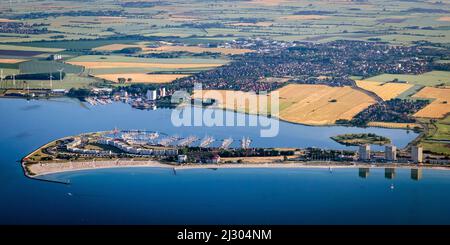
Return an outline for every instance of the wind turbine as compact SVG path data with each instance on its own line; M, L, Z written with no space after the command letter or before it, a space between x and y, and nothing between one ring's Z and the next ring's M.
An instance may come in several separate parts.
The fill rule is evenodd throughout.
M60 68L62 69L58 70L60 75L59 79L60 77L60 82L62 82L62 73L64 70L64 68Z
M27 85L27 94L29 97L30 91L29 85L25 80L23 83L24 88L22 89L25 89L25 85Z
M53 85L53 79L52 81L53 77L52 73L49 73L50 83L50 88L52 91Z
M3 73L3 69L1 69L0 72L0 86L3 86L3 78L4 80Z
M15 75L17 74L12 74L13 80L13 87L14 89L16 84L15 81Z

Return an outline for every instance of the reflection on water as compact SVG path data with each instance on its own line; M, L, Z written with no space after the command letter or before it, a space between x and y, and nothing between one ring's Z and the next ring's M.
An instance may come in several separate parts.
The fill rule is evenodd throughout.
M422 170L422 168L417 168L415 169L411 169L411 179L416 180L417 180L417 181L422 179L423 175Z
M395 168L385 168L385 178L388 179L394 179L396 174L395 173Z
M368 178L370 169L368 168L359 168L359 177L364 178Z
M450 171L423 169L426 178L422 178L422 170L415 165L413 169L399 168L395 169L395 180L386 180L384 168L371 168L369 164L360 169L350 168L335 168L330 175L329 169L243 169L193 169L187 170L136 168L70 172L45 176L46 179L65 182L70 184L56 184L45 181L32 181L24 177L21 166L16 161L38 147L52 140L70 135L113 129L145 129L173 135L202 137L214 135L218 139L252 137L252 146L269 147L306 147L313 146L331 149L349 149L331 140L330 136L345 133L367 133L371 132L391 138L398 147L402 147L415 138L413 134L407 135L405 131L373 128L311 127L280 122L280 135L275 138L259 138L259 128L245 127L192 127L174 128L170 122L170 110L146 111L134 110L125 104L113 104L85 109L80 107L77 101L70 103L67 99L56 101L27 101L6 99L0 101L0 109L5 116L0 118L2 129L0 136L0 224L216 224L441 224L450 224L450 195L444 195L450 186ZM43 106L25 111L19 108L34 104ZM395 185L395 191L386 187Z
M31 136L32 134L30 132L24 131L19 133L15 135L14 134L14 138L21 139L23 139Z
M410 178L413 180L419 181L420 180L423 178L423 172L422 168L413 168L411 169L410 170ZM384 177L387 179L394 179L396 176L396 168L385 168L384 171ZM358 171L358 175L360 178L364 178L364 179L369 177L370 169L371 168L359 168Z
M19 108L24 111L35 110L40 108L42 106L40 105L29 105Z
M239 142L243 136L251 138L251 147L287 147L298 148L317 147L325 149L348 150L356 150L356 147L342 145L329 138L340 134L363 133L372 133L390 138L398 148L403 148L418 136L414 133L408 134L406 130L398 129L376 128L369 127L365 128L334 126L315 127L283 122L279 123L279 134L273 138L260 138L260 132L267 127L259 126L255 127L251 126L213 127L204 126L200 127L175 127L171 119L172 110L164 109L153 111L143 111L134 109L127 104L115 103L102 106L90 106L77 100L65 98L48 100L27 100L4 99L0 100L0 109L6 117L0 118L3 135L0 135L0 141L4 137L11 138L16 134L23 131L31 133L33 137L28 137L27 141L13 142L28 152L35 149L48 141L66 136L89 132L110 130L115 128L122 129L137 129L154 131L172 136L177 135L181 137L197 136L202 139L206 135L213 137L217 140L210 145L218 148L224 139L235 139L231 147L240 147ZM226 111L225 118L236 118L244 115L246 122L258 118L254 115L247 115ZM371 146L375 150L383 150L383 146ZM221 109L216 112L224 113Z

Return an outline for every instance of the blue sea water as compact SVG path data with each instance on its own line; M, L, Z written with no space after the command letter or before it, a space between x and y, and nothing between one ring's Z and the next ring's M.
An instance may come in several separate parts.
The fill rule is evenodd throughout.
M170 134L202 136L206 134L221 138L232 137L238 139L245 135L251 137L255 146L301 147L312 146L339 149L346 148L329 139L334 134L354 132L372 132L392 138L395 144L402 147L417 136L413 133L400 130L373 128L311 127L280 122L280 135L275 138L259 138L259 129L249 127L177 128L170 125L170 110L144 111L135 110L124 104L116 104L94 107L83 105L76 100L62 99L51 101L29 101L13 99L1 99L0 104L2 115L0 119L0 224L450 224L450 195L446 194L450 186L450 171L432 170L423 170L423 179L413 180L409 169L397 169L395 179L386 179L384 169L371 169L368 178L359 178L358 169L336 169L331 173L326 169L198 169L175 171L168 169L134 168L122 169L107 169L56 174L45 177L54 180L70 181L70 185L56 184L28 179L24 176L18 160L36 148L52 140L69 135L109 129L116 127L123 129L148 129Z

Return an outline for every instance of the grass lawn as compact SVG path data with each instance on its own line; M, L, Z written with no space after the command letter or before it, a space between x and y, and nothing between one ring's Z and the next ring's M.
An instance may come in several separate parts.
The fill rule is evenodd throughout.
M450 155L450 144L430 142L428 141L424 141L426 142L421 143L425 151L429 151L434 153L446 155Z
M450 156L450 142L443 142L443 140L450 140L450 115L434 123L430 123L429 126L430 129L425 137L420 142L423 146L425 150L430 151L436 153L448 155Z
M432 137L432 139L439 140L450 140L450 116L447 116L447 117L441 120L436 123L437 131Z

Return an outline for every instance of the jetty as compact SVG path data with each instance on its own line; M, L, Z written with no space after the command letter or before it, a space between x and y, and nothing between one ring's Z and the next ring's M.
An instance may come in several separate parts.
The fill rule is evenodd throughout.
M249 137L243 137L241 141L241 147L242 149L246 149L250 148L251 140Z
M205 136L205 138L203 138L199 146L199 147L204 148L208 147L211 144L216 140L211 136Z
M224 139L220 148L223 149L228 149L233 142L233 140L230 136L230 138Z

